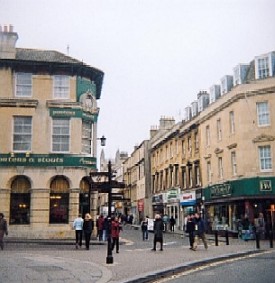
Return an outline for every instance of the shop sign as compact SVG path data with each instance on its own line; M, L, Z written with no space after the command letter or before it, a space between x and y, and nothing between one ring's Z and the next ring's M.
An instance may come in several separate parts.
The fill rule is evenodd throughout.
M179 189L177 188L172 188L174 189L170 189L167 193L167 200L170 201L174 201L178 199L179 193Z
M268 192L272 191L272 187L271 180L261 180L260 183L260 191L264 192Z
M163 203L163 195L161 194L157 195L154 195L152 198L152 203Z
M192 192L188 193L183 193L180 197L180 204L183 206L188 206L195 205L196 203L196 194L195 192Z
M95 121L95 116L87 112L85 112L81 109L74 109L72 108L68 109L54 108L50 108L50 116L53 117L72 118L72 117L77 118L81 118L85 120L94 121Z
M0 167L15 166L20 166L43 167L61 166L66 167L87 167L96 169L96 158L92 157L84 157L60 154L60 155L56 154L42 155L44 154L20 153L13 153L11 154L0 154Z
M211 198L227 197L232 195L232 189L231 184L219 184L217 185L213 185L210 189L210 194Z

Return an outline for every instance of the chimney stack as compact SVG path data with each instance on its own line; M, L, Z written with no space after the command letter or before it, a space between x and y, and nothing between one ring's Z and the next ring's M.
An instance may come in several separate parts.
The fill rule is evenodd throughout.
M16 43L18 39L18 35L17 33L13 31L13 27L12 25L6 26L8 25L1 26L0 24L0 59L15 59L16 55Z

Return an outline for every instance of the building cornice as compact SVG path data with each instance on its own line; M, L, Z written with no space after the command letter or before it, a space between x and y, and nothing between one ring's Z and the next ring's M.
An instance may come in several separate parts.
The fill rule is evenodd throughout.
M274 141L275 140L275 136L268 135L262 134L258 136L253 139L253 143L266 142Z
M38 105L38 100L36 99L29 99L11 98L0 98L0 107L19 107L32 108L36 108Z

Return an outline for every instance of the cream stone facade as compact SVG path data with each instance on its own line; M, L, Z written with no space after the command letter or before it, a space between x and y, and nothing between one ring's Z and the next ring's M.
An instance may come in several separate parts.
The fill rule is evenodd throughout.
M17 34L10 28L0 32L0 125L2 129L0 133L0 208L8 220L10 237L45 238L73 238L72 222L78 214L87 212L94 213L91 201L89 174L90 170L96 170L97 119L99 112L96 101L100 96L103 78L103 72L56 51L16 48Z

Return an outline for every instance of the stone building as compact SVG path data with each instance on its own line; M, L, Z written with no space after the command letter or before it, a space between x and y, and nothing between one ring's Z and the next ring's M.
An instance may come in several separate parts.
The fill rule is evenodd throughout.
M77 60L56 51L16 48L17 35L12 26L4 26L0 31L0 125L2 129L0 133L0 208L7 218L9 223L10 236L36 238L61 238L73 236L71 225L74 218L80 213L93 212L90 202L90 185L88 177L90 170L96 170L97 133L97 120L99 112L97 101L100 97L104 73Z

